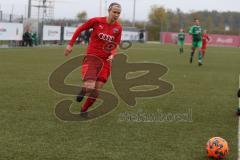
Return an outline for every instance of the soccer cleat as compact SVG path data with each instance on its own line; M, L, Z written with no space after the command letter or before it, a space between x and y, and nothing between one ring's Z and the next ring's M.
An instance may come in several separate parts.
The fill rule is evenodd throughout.
M78 102L81 102L83 99L85 95L85 93L82 89L78 94L76 98L77 103Z
M200 62L198 62L198 66L202 66L203 64Z
M79 95L81 94L77 95L76 100L77 102L81 102L83 100L84 96L85 95Z
M85 118L88 117L88 112L87 111L83 111L81 108L80 115L80 116Z

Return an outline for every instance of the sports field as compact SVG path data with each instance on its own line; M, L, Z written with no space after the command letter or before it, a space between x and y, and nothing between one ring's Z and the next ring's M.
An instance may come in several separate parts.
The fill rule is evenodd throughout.
M56 103L64 99L74 99L74 97L57 93L49 87L48 78L54 70L72 57L76 57L80 53L84 53L85 47L75 47L72 55L67 58L63 56L63 47L49 48L28 48L0 49L0 149L0 160L7 160L132 160L206 160L205 144L211 137L220 136L228 141L230 150L227 160L237 160L238 118L234 115L238 104L237 93L240 70L240 48L208 47L203 66L198 67L196 54L193 64L189 64L188 60L190 51L190 47L185 47L184 55L179 55L177 47L172 45L148 44L134 44L129 50L122 50L128 57L128 62L141 63L145 62L162 64L169 68L168 72L161 78L174 85L174 90L165 95L151 98L137 98L137 105L133 107L128 106L118 95L110 80L103 89L117 96L119 101L118 107L113 111L105 116L89 122L72 122L62 121L57 118L54 112ZM66 79L67 84L81 85L80 70L75 70ZM79 111L80 104L74 102L71 111L75 112ZM145 119L141 119L140 114L150 115ZM151 115L152 115L161 119L151 119ZM172 118L179 114L181 118Z

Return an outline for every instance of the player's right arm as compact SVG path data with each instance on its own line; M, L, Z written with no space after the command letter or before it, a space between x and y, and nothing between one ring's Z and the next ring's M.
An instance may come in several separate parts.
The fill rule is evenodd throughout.
M89 20L85 23L79 27L77 29L74 33L71 39L64 52L64 55L67 56L72 52L72 48L77 38L80 34L82 31L92 28L95 22L96 22L96 18L93 18Z
M191 26L189 30L189 34L192 35L193 33L193 26Z

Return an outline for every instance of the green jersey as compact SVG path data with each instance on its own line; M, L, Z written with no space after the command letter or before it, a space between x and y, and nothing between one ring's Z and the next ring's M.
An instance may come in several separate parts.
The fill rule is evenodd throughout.
M179 32L178 35L178 40L180 41L184 41L185 39L185 33L183 32Z
M202 41L202 32L203 30L201 26L193 25L195 26L191 26L189 32L189 34L193 35L192 36L193 41Z
M185 39L185 33L183 32L179 32L178 35L178 40L180 41L184 41Z

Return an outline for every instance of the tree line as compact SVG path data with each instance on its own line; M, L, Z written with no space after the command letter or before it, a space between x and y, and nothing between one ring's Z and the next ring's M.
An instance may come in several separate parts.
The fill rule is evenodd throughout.
M208 33L213 34L239 35L240 35L240 12L234 12L230 11L226 12L220 12L215 10L211 11L206 10L202 11L192 11L189 13L185 13L178 8L175 10L167 9L162 6L152 6L150 12L148 16L148 20L144 21L138 21L133 25L131 21L122 19L120 21L122 25L127 27L132 26L136 27L140 29L145 29L148 33L148 40L159 41L160 36L160 32L178 32L181 27L188 33L189 28L193 23L194 18L198 18L200 20L201 24L204 28L208 30ZM85 22L88 19L86 11L82 11L77 14L75 19L69 19L49 21L46 23L52 23L70 26Z
M240 12L230 12L232 11L224 12L220 12L215 10L211 11L203 10L205 11L193 11L190 13L185 13L178 9L175 10L167 9L161 6L153 6L149 14L147 22L137 22L135 27L141 28L145 28L148 32L148 40L159 40L159 32L178 32L180 28L183 28L187 33L189 28L193 23L194 18L198 18L200 21L202 26L207 29L210 34L221 34L236 35L240 35ZM123 21L123 25L131 25L129 21Z

